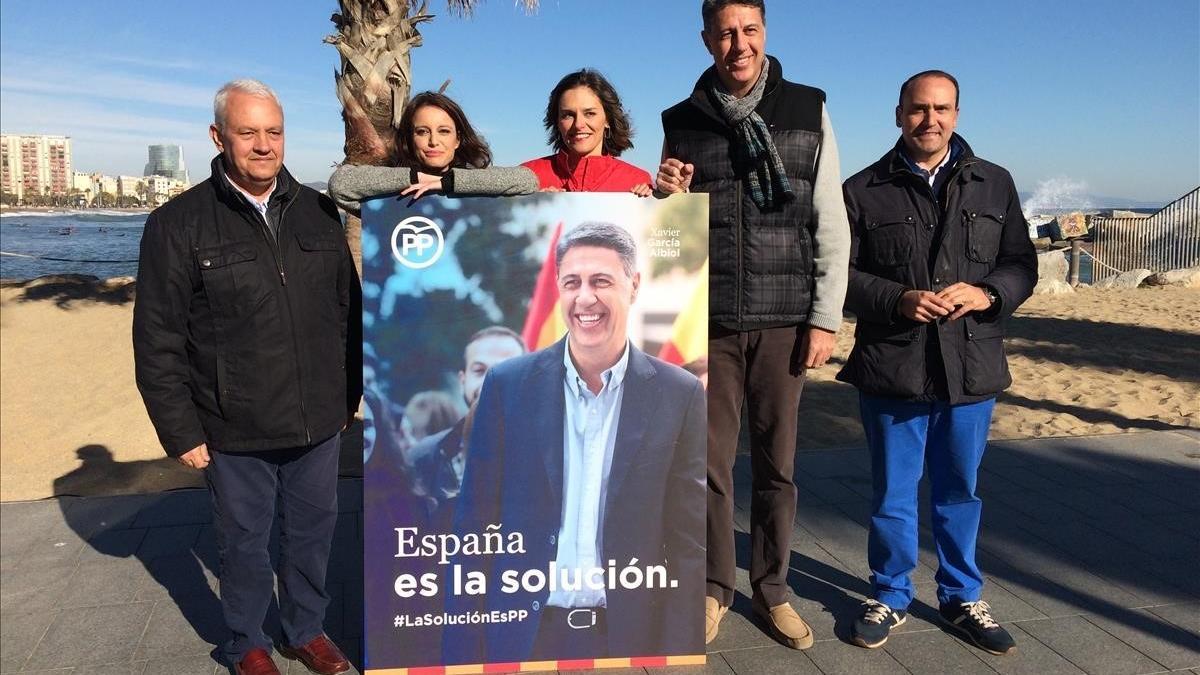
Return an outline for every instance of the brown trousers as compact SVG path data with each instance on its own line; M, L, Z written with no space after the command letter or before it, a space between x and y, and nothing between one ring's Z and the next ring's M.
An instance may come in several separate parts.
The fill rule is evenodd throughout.
M771 607L787 601L787 573L790 555L790 539L796 508L796 489L792 481L796 445L798 408L805 375L801 353L804 325L739 332L712 325L709 334L707 544L707 594L726 606L733 604L736 560L733 525L734 489L732 472L737 450L743 401L747 406L751 453L752 483L750 580L753 591Z

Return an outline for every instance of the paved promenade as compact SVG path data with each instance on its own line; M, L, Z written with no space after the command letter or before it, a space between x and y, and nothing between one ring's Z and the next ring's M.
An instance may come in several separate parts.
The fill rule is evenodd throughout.
M803 653L775 645L752 617L744 568L748 561L749 537L739 534L740 595L711 647L708 667L673 670L752 675L826 673L1154 673L1179 670L1200 673L1200 432L1160 431L1109 436L992 442L985 459L979 488L984 501L984 525L978 558L988 580L985 597L1019 642L1016 654L995 658L938 629L933 571L937 564L923 512L921 565L916 574L918 593L908 621L880 650L865 650L846 643L849 626L868 587L865 557L870 488L868 457L863 449L802 452L797 457L799 496L790 578L799 612L815 627L817 644ZM211 654L224 635L217 598L216 559L207 493L198 489L151 495L0 503L0 672L86 675L138 673L176 675L226 673ZM325 629L357 663L361 653L361 479L340 481L341 513L330 571L331 604ZM739 496L748 495L749 458L738 458ZM307 673L303 667L279 659L283 672ZM741 501L739 525L748 523L748 501Z

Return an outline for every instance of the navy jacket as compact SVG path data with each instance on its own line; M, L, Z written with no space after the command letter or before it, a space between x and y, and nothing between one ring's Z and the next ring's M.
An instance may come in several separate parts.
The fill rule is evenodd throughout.
M902 141L875 163L844 181L844 195L852 232L852 240L846 308L857 316L854 348L838 378L869 394L913 400L947 400L951 403L977 402L994 396L1012 383L1003 347L1004 322L1031 294L1037 279L1037 261L1013 180L1005 169L975 156L965 141L955 134L960 154L937 198L924 178L912 172L900 153ZM971 313L958 320L922 324L901 317L897 308L902 293L910 289L939 291L959 281L991 288L1000 300L985 313Z
M635 558L639 567L666 564L669 577L679 581L678 588L661 590L606 589L610 655L703 654L702 634L705 528L706 407L703 386L692 374L631 348L603 517L601 563L623 566ZM499 592L500 573L507 570L547 569L556 556L564 486L564 338L551 347L503 362L489 371L482 389L469 442L467 464L455 519L457 531L483 533L487 524L502 524L504 533L522 532L526 549L525 555L475 556L458 561L467 569L483 569L490 579L489 594L474 608L482 611L524 609L530 613L526 621L446 630L444 650L451 663L512 662L528 659L549 592L504 594ZM563 658L570 658L570 645L564 645Z

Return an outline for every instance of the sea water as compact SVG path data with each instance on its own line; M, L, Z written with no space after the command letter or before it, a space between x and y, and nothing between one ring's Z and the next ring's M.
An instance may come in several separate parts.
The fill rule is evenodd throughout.
M90 210L85 211L27 212L10 212L0 215L0 272L2 279L27 279L50 274L82 274L105 278L136 275L140 239L148 213Z

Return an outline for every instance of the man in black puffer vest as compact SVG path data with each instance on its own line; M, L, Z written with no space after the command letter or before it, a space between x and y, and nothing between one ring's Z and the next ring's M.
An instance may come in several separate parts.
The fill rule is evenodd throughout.
M706 643L716 636L719 622L734 598L733 468L743 403L748 406L753 474L751 580L754 610L766 621L774 637L789 647L802 649L812 645L812 632L788 602L786 578L797 493L792 481L799 401L806 369L822 366L832 353L846 288L849 230L841 195L837 149L821 90L784 81L780 62L766 55L765 8L761 0L704 0L702 38L715 63L701 77L690 97L664 112L665 148L656 183L662 193L690 191L709 193L710 245L710 283Z
M901 130L900 140L880 160L845 181L845 200L853 230L847 308L857 316L855 347L838 377L859 389L862 421L872 461L874 494L868 544L872 591L852 629L852 641L869 649L883 645L892 629L904 622L914 591L910 576L918 561L917 487L924 471L929 473L933 533L938 555L937 590L941 616L947 625L990 653L1007 653L1015 645L1010 635L991 617L988 605L980 599L984 579L974 559L982 506L974 491L996 395L1011 383L1002 342L1004 321L1029 297L1037 278L1037 263L1013 180L1005 169L975 156L965 141L955 133L959 95L958 82L944 71L925 71L910 78L901 87L895 122Z

